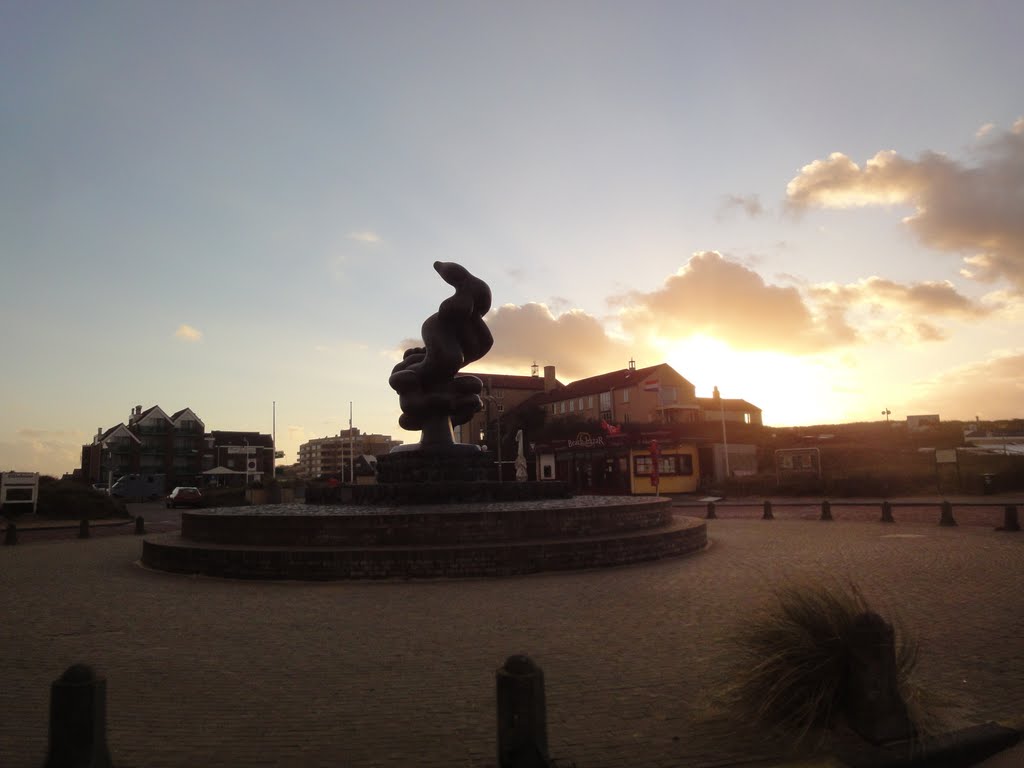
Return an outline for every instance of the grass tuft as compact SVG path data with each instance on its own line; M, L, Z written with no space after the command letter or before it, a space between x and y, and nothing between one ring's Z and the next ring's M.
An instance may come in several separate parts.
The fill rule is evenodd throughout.
M787 585L778 590L776 603L753 617L736 635L736 672L724 695L726 706L798 743L814 732L823 735L842 721L851 657L851 632L855 618L871 609L860 590L854 585L832 586L815 585ZM942 728L937 703L914 683L914 674L919 656L919 645L898 621L887 620L894 626L898 688L908 706L909 715L921 736Z

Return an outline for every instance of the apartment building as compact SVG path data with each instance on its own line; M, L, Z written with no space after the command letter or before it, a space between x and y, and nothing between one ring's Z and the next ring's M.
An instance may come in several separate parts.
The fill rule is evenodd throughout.
M374 457L388 453L403 442L381 434L362 434L358 428L340 430L338 435L312 439L300 445L298 461L300 475L307 478L315 478L327 475L348 476L351 458L355 456L357 464L360 456Z
M169 414L157 404L145 410L138 404L131 411L128 420L108 429L99 428L91 443L82 446L80 468L76 474L90 483L111 482L127 474L164 475L168 489L177 485L206 485L212 482L256 482L273 476L275 455L272 436L255 432L235 432L215 431L207 433L205 424L189 407Z

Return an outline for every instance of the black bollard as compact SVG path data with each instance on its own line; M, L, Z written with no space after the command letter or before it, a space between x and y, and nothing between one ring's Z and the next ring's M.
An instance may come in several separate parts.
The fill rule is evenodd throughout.
M957 524L953 516L953 508L951 503L947 501L943 501L941 504L940 526L956 526Z
M141 535L145 534L145 519L140 515L135 518L135 527L134 531L135 535Z
M832 521L833 519L831 512L831 506L829 500L823 500L821 506L821 510L820 521Z
M762 520L772 520L774 519L772 507L772 504L770 500L765 500L763 503L763 511Z
M498 768L541 768L550 764L548 753L545 696L543 671L526 655L515 655L508 658L503 666L496 671L498 741Z
M5 531L4 540L4 545L16 545L18 541L17 529L16 524L12 521L8 521L7 527Z
M1017 532L1021 530L1018 518L1018 513L1016 505L1007 505L1004 509L1004 521L1003 526L997 528L998 531Z
M90 530L89 523L88 519L82 519L80 522L78 538L85 539L90 537Z
M49 750L44 768L111 768L112 764L106 740L106 682L104 678L97 676L92 668L86 665L74 665L66 670L62 676L51 685L49 736Z
M708 502L707 504L706 519L716 519L716 507L714 502Z
M891 503L887 501L883 501L881 505L881 517L880 522L887 523L894 523L895 521L892 514L892 508Z

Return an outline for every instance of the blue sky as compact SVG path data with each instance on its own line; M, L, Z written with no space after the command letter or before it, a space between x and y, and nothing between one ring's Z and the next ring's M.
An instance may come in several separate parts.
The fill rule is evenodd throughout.
M210 429L269 429L276 400L278 442L292 461L299 442L346 427L351 400L357 428L415 440L399 428L397 398L385 381L405 342L449 292L430 267L436 259L458 261L492 285L496 347L476 369L528 374L530 362L555 365L564 381L636 363L670 362L706 396L713 386L763 407L766 422L777 426L877 419L881 410L984 419L1024 416L1024 100L1022 94L1024 6L1016 2L720 3L43 3L6 1L0 10L0 315L8 352L0 382L0 469L70 472L96 429L126 420L133 405L192 408Z

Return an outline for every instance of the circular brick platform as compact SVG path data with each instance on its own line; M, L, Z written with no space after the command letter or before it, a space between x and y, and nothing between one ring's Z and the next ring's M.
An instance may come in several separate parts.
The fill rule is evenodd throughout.
M301 579L413 578L495 576L619 565L690 553L707 545L706 526L702 520L673 515L668 498L580 497L556 500L390 508L289 505L183 513L181 534L148 536L143 543L142 564L159 570L240 578Z

